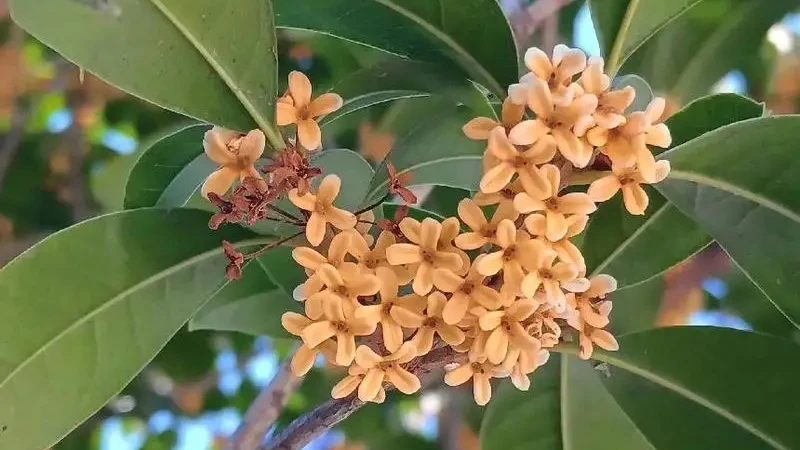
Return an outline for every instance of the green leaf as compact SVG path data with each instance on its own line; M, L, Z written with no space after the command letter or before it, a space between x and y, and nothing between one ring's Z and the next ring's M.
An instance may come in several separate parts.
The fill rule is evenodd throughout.
M125 190L125 209L131 209L156 206L182 206L197 188L199 182L215 168L214 163L207 158L197 158L203 154L203 135L209 129L208 125L195 124L183 127L168 134L143 151L130 173ZM198 159L205 163L195 163Z
M293 299L293 294L296 287L304 283L308 278L303 267L296 263L292 257L292 248L283 246L272 249L259 259L260 264L271 279L289 299Z
M794 150L797 129L800 125L800 116L778 116L748 120L724 127L688 142L662 155L671 162L673 170L667 180L657 186L660 192L682 211L696 221L718 242L745 273L790 321L800 328L800 307L794 287L798 281L798 249L793 246L800 229L800 190L795 180L800 161Z
M322 127L357 111L376 105L402 99L422 97L433 95L442 96L451 100L456 104L465 104L473 108L475 113L485 115L491 114L491 109L485 98L469 81L464 79L453 82L452 69L444 69L428 63L393 59L356 72L333 85L328 91L338 93L345 101L342 108L324 117L320 122Z
M588 269L592 274L607 273L617 278L620 287L637 284L661 273L695 253L710 243L711 239L696 223L677 209L653 188L648 187L646 190L651 201L645 216L633 216L626 212L620 195L607 202L603 203L592 217L582 247ZM717 94L699 99L672 116L667 122L673 137L673 146L677 146L727 124L762 116L764 106L735 94ZM655 154L660 153L660 149L653 148ZM669 242L670 246L664 246L663 242Z
M433 212L444 217L452 217L458 215L457 208L461 200L472 197L472 192L461 189L452 188L443 186L435 186L427 196L421 206L422 209Z
M271 281L260 261L250 261L244 269L242 278L229 283L212 297L208 302L189 322L189 330L207 329L221 331L233 331L256 335L266 335L274 337L290 337L281 325L280 318L283 313L289 311L300 311L300 305ZM287 265L295 261L286 261Z
M387 157L395 166L399 172L411 172L413 177L409 185L429 185L445 186L477 192L479 182L483 172L482 165L482 156L485 149L485 143L471 140L465 137L462 130L463 125L476 115L467 108L443 105L437 114L437 121L426 120L397 138L395 146ZM388 183L388 176L384 162L378 169L369 189L368 200L376 200L385 194Z
M667 24L703 0L589 0L593 20L603 55L607 56L606 70L611 74L615 74L617 70L629 56Z
M46 449L96 411L125 386L224 282L224 270L227 260L222 254L219 241L244 242L253 234L235 226L214 234L207 228L208 214L199 211L141 209L110 214L84 222L51 235L0 270L0 373L0 423L6 428L0 435L0 448Z
M635 91L635 98L632 104L626 109L626 113L630 113L636 111L644 111L654 97L652 90L646 80L637 75L628 74L615 78L612 84L613 89L620 89L629 86L633 87Z
M503 95L507 86L518 81L517 52L509 25L500 7L495 0L367 0L355 2L348 0L274 0L276 25L280 27L313 31L332 35L382 50L402 58L429 62L449 67L456 67L473 80L483 85L497 95Z
M516 393L502 389L491 403L482 428L482 446L483 450L529 448L531 442L537 442L535 448L574 449L590 448L637 449L718 448L738 450L798 448L800 441L795 429L800 413L794 400L800 392L795 380L800 376L800 347L781 339L736 330L706 327L671 327L626 335L619 339L620 352L595 352L595 358L610 365L606 370L593 370L584 362L565 356L550 362L534 374L531 390L526 393ZM551 364L560 369L560 377L553 376Z
M665 291L665 282L663 277L654 277L646 281L614 292L611 296L613 311L610 316L611 323L610 328L616 336L651 329L655 327Z
M120 0L102 3L59 0L44 0L35 4L25 0L11 0L10 5L13 18L31 34L86 70L128 92L158 105L200 120L240 130L248 130L257 126L263 130L274 147L281 148L283 142L273 123L277 90L276 41L271 0L245 0L232 3L221 3L215 0Z

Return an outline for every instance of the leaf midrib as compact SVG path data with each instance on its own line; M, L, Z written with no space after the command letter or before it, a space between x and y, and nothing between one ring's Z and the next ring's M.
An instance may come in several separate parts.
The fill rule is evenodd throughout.
M162 0L149 0L153 5L186 39L201 55L209 65L219 76L260 128L265 134L272 145L277 148L281 148L284 146L283 139L267 118L263 116L259 110L239 87L236 82L226 69L214 56L170 10L163 4ZM261 0L269 5L271 4L271 0Z
M124 300L138 290L176 273L185 268L223 252L221 247L200 253L177 264L169 267L138 282L91 310L50 339L42 345L28 357L26 358L0 382L0 390L20 371L63 337L91 320L106 310ZM243 240L236 243L241 246L248 246L268 242L271 238L262 237Z

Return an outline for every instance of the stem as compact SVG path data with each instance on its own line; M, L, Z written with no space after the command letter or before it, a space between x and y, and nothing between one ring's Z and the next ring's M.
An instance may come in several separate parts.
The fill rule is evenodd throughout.
M250 406L242 422L231 438L224 447L224 450L256 450L270 427L274 424L285 407L289 397L299 385L301 378L294 375L291 370L291 362L294 352L291 353L283 362L274 378Z
M387 192L387 194L378 201L364 208L358 210L353 213L353 214L357 216L363 213L374 209L379 206L390 198L391 198L391 194Z
M622 49L625 39L634 17L640 0L630 0L619 29L616 35L614 43L607 62L606 69L607 75L613 78L619 68L621 57Z
M264 247L252 253L243 256L247 259L251 259L259 257L264 254L268 251L289 241L302 235L306 231L302 230L301 231L277 241L267 245Z
M288 212L274 205L268 204L266 208L283 216L293 221L294 224L299 225L304 225L303 221L299 218Z

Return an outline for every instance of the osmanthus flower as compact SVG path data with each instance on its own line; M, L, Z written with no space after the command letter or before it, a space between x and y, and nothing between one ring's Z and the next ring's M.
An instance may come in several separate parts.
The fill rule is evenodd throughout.
M615 337L609 332L603 329L593 327L587 323L582 317L578 316L575 320L578 326L570 325L578 330L579 336L579 358L586 360L590 359L593 353L595 345L605 350L611 351L615 351L619 349L619 345Z
M321 146L321 129L315 119L339 109L343 103L343 99L336 93L326 93L312 100L312 86L308 78L302 72L292 71L288 78L288 93L279 99L277 103L276 121L279 126L284 126L296 123L297 135L300 145L309 150L315 150Z
M295 247L292 251L292 256L295 261L305 269L306 273L313 277L314 272L323 264L328 264L337 269L343 265L352 241L350 233L340 233L333 237L328 245L327 256L312 248L308 247Z
M539 342L527 333L522 323L535 312L538 306L532 299L518 299L509 306L499 310L482 312L479 318L479 325L482 330L490 333L486 340L484 347L485 354L491 363L498 364L505 360L509 350L516 350L537 351L541 346Z
M618 90L609 90L611 82L610 78L604 72L604 62L602 58L592 57L589 62L579 81L586 93L597 95L598 104L592 116L596 126L606 129L616 128L626 123L625 111L634 101L636 93L632 86L626 86Z
M379 293L381 298L379 304L358 307L355 311L355 317L365 319L371 324L380 324L382 333L383 345L391 352L397 351L403 343L404 336L402 328L416 329L422 326L424 317L422 313L427 304L426 298L415 294L399 296L399 283L392 270L386 267L378 268L377 274L381 282Z
M325 301L322 305L324 312L323 317L313 321L302 329L300 335L305 345L313 349L328 339L335 338L337 346L335 361L337 365L346 366L351 364L356 352L356 336L367 336L375 332L376 324L362 318L354 317L352 313L347 316L341 301Z
M386 254L388 247L396 243L396 239L392 233L383 230L379 235L371 249L367 243L366 239L359 234L351 233L350 245L347 252L354 257L357 263L357 268L365 273L376 274L379 269L384 268L389 268L393 271L397 281L401 285L406 284L411 281L411 273L405 266L394 266L389 263Z
M488 140L490 133L494 128L503 127L507 133L522 120L525 110L524 102L519 104L513 103L510 98L506 98L503 102L501 110L501 121L499 122L493 118L485 117L476 117L463 126L462 130L469 139L476 140Z
M552 348L558 343L562 333L561 327L556 320L570 317L573 311L569 309L559 314L552 305L544 303L539 305L535 312L526 320L525 327L526 332L535 339L538 340L542 348Z
M335 358L336 352L336 344L333 340L328 339L313 347L303 344L299 347L293 356L290 365L292 371L295 375L300 376L305 375L313 366L319 354L321 353L331 360ZM294 312L287 312L282 315L281 320L282 326L291 334L299 337L305 328L314 322L305 316Z
M369 210L362 213L357 216L357 223L352 231L363 237L368 246L372 246L375 241L374 237L370 233L375 222L375 216L373 210Z
M321 181L316 195L309 192L301 196L295 188L289 191L288 195L291 202L299 208L310 213L306 226L306 237L312 245L317 246L321 244L325 236L328 223L342 231L353 229L357 222L356 216L347 211L336 207L332 204L340 192L341 180L337 175L328 175Z
M513 201L517 194L524 191L522 184L518 178L499 191L494 193L485 193L480 191L475 194L474 199L477 206L488 206L497 205L498 209L502 205L513 204Z
M541 285L545 293L546 303L553 306L558 311L564 311L566 307L566 298L562 288L572 292L585 290L589 282L583 278L578 278L579 270L577 266L563 262L555 263L557 252L552 251L541 251L523 258L523 263L527 273L521 283L521 290L523 295L532 299Z
M526 351L515 349L509 355L504 363L505 366L511 365L512 368L509 376L514 386L521 391L527 391L530 387L530 382L529 375L548 362L550 354L547 349L538 349L534 351Z
M536 258L539 253L546 251L545 245L539 241L531 239L525 231L518 231L514 223L508 219L500 221L497 227L496 242L499 249L484 255L476 262L476 271L485 276L492 276L502 271L503 277L503 285L500 292L506 296L516 296L520 291L520 286L525 274L523 270L523 263L524 259Z
M519 84L514 84L509 87L509 96L515 103L525 104L530 86L534 80L543 81L553 95L557 103L562 104L569 102L574 94L573 77L582 72L586 66L586 56L580 49L572 49L562 44L554 46L552 59L541 49L534 47L527 50L524 56L525 65L532 72L522 77Z
M423 355L429 352L432 348L435 335L437 335L447 344L453 346L461 344L465 339L465 334L459 327L446 323L442 316L443 311L447 302L446 297L440 292L432 292L427 299L427 305L424 318L422 324L410 341L417 350L417 355Z
M450 386L458 386L463 384L472 379L473 381L473 395L477 404L483 406L487 404L491 398L492 390L490 379L494 377L498 377L506 375L508 370L501 365L494 364L488 361L485 357L471 357L470 360L447 372L444 377L445 383Z
M663 148L669 147L672 141L670 131L664 123L656 123L662 115L665 107L665 99L655 97L644 111L635 112L629 115L625 124L617 128L609 130L598 126L588 131L586 138L590 144L600 148L601 152L607 155L612 160L612 166L617 166L623 168L629 168L635 165L641 173L644 180L651 183L655 182L656 177L655 160L647 145Z
M259 130L253 130L244 135L238 132L215 126L204 134L203 144L204 150L209 159L221 167L208 176L201 187L201 193L206 199L211 192L220 196L226 193L237 179L242 180L249 177L262 179L261 174L255 169L254 164L263 153L266 141L265 135ZM262 180L264 190L267 185Z
M519 145L531 144L548 135L553 137L558 150L564 158L571 162L576 167L581 168L587 165L593 155L593 148L581 139L591 127L593 123L592 115L596 108L598 103L597 97L592 94L580 94L569 102L562 105L556 105L547 84L538 78L531 81L528 90L528 105L536 114L536 119L523 121L509 133L509 139Z
M308 296L305 304L306 312L311 319L317 319L325 314L326 304L335 304L342 308L348 317L360 304L357 298L374 295L379 291L381 283L378 277L374 275L361 273L356 270L339 270L328 264L323 264L314 272L325 288L313 294L306 292Z
M472 305L479 305L489 310L497 309L501 306L502 300L498 291L485 285L484 281L488 278L477 271L476 262L472 266L465 277L461 277L446 269L437 269L434 278L434 286L441 291L453 294L445 305L442 313L442 317L445 323L453 325L461 323ZM480 255L476 261L482 257Z
M549 164L542 167L542 172L548 181L549 193L542 199L538 199L525 192L518 194L514 200L514 205L519 212L525 214L536 212L544 212L546 221L546 230L545 235L549 241L558 241L566 236L569 226L566 216L573 215L587 215L594 212L597 208L592 199L587 193L575 192L559 195L561 179L559 168Z
M668 176L670 169L670 163L666 160L660 160L655 163L655 175L650 181L646 181L640 171L636 168L621 168L617 166L612 166L612 173L593 182L589 187L587 193L596 203L606 201L613 197L618 191L622 191L624 205L629 212L634 215L643 215L649 203L649 197L641 185L644 184L657 183L664 180Z
M457 255L461 259L462 263L460 269L455 272L462 276L467 273L471 265L471 259L467 253L455 245L455 240L461 232L461 224L457 217L449 217L442 221L442 230L437 247L440 251Z
M454 241L456 246L464 250L474 250L489 244L494 244L497 225L501 220L507 219L515 222L519 215L512 203L507 202L499 205L492 216L491 221L487 220L483 212L473 199L465 198L459 204L457 209L459 217L463 223L467 225L472 231L461 234L456 237Z
M331 393L332 398L337 399L347 397L357 390L367 374L367 369L364 368L356 364L352 364L348 369L348 374L333 387ZM367 401L380 404L384 402L386 397L386 391L382 386L375 397Z
M506 134L504 129L497 127L490 134L488 146L488 152L497 159L498 163L486 171L480 181L480 191L486 193L494 193L500 191L509 184L516 174L525 190L535 196L542 195L547 191L547 185L536 166L549 162L555 154L555 141L549 137L543 137L526 150L519 151ZM531 144L532 141L525 144Z
M368 347L363 345L358 347L355 359L355 364L367 372L358 385L358 398L363 401L372 401L379 398L383 383L387 382L394 386L401 392L405 394L412 394L418 391L421 387L419 378L402 366L412 360L417 356L415 347L408 341L401 346L399 350L386 356L380 356Z
M435 268L443 268L454 271L460 271L463 263L459 254L438 250L439 239L442 233L442 224L431 218L425 218L417 231L410 227L409 232L406 236L411 243L399 243L391 245L386 249L387 260L393 265L416 264L417 266L412 285L413 291L419 295L425 295L429 293L433 286Z
M566 217L567 226L567 230L564 236L560 239L551 241L546 237L547 231L547 220L545 215L541 214L530 214L524 221L525 228L529 232L531 236L537 237L548 243L551 248L555 250L560 260L573 265L577 267L580 273L584 273L586 269L584 257L578 248L571 240L573 238L583 232L589 220L589 216L585 215L571 215Z
M601 274L588 279L590 284L588 289L582 292L572 293L567 293L567 303L571 313L567 315L568 323L576 329L580 328L580 322L577 320L578 316L588 325L595 328L603 328L608 325L612 304L610 300L605 300L606 296L617 289L617 283L615 279L609 275Z

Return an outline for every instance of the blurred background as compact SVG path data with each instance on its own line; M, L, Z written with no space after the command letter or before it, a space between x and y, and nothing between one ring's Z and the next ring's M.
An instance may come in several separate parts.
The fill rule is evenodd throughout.
M148 142L187 123L187 119L135 99L72 65L15 26L8 16L5 0L0 2L0 266L49 234L92 216L121 209L127 172ZM272 378L282 357L290 350L291 342L232 333L181 331L152 363L121 394L54 448L61 450L200 450L221 448L260 389ZM648 80L657 94L668 98L668 114L706 93L737 92L765 102L770 111L783 114L797 112L800 92L799 0L706 0L672 23L622 67L621 73L638 73ZM643 325L705 324L750 329L785 325L786 337L800 341L788 322L776 310L748 300L761 295L718 247L712 245L658 278L616 293L614 331L634 331ZM390 397L385 405L364 407L340 427L309 445L315 449L477 449L481 412L452 388L443 396L434 385L419 396ZM556 43L566 43L597 56L600 47L584 0L501 0L522 49L535 45L550 51ZM358 149L369 161L380 162L423 111L438 108L435 100L420 97L383 105L352 114L326 128L325 145ZM290 70L306 71L320 92L351 72L385 58L384 54L328 37L298 32L281 32L278 46L282 80ZM321 361L291 398L281 422L285 423L327 399L336 374ZM423 207L450 215L466 192L438 187L435 201L423 199Z

